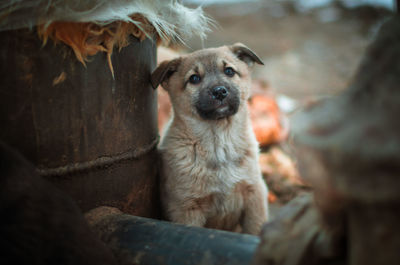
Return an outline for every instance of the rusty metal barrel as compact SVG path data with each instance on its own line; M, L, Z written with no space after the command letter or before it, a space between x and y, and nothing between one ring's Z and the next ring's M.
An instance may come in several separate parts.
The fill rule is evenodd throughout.
M35 165L40 175L44 177L69 194L78 204L83 212L101 205L117 207L127 213L149 217L158 217L156 147L158 140L156 95L149 82L149 77L156 64L156 44L150 38L140 41L131 36L129 45L121 50L114 49L111 62L116 76L112 76L107 60L107 53L98 53L91 57L85 66L76 59L71 48L61 44L47 43L45 47L34 30L24 29L0 32L0 139L16 149Z

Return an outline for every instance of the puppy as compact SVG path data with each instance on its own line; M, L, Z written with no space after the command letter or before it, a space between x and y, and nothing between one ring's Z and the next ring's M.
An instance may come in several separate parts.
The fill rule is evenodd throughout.
M247 101L250 95L251 79L249 69L254 63L263 64L256 54L242 44L238 43L233 45L201 50L170 61L163 61L150 77L154 89L160 84L168 91L173 109L173 115L167 126L159 147L161 158L161 199L165 217L171 221L189 225L234 231L240 231L251 234L258 234L268 215L267 188L262 178L258 162L258 144L252 130Z

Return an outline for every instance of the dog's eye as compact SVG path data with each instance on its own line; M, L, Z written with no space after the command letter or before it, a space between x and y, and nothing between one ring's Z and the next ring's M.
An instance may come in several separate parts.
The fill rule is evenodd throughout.
M191 75L189 78L189 82L192 84L197 84L201 82L201 77L199 75L195 74Z
M228 67L224 69L224 72L227 76L232 77L235 75L235 71L232 69L234 68Z

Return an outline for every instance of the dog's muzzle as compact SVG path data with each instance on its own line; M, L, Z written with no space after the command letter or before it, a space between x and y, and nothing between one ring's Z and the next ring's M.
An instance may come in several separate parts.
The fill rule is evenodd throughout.
M235 114L238 110L240 102L239 92L237 88L224 85L218 85L211 88L201 90L195 104L196 109L198 113L203 119L210 120L215 120L222 119Z
M214 88L213 88L211 92L213 98L221 101L227 97L229 93L227 89L223 86L218 86Z

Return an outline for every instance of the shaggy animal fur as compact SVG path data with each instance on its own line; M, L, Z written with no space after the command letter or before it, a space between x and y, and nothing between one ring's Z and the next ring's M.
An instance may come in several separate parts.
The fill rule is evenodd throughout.
M136 15L142 15L162 38L183 40L194 35L205 37L206 32L209 30L208 25L210 21L204 14L200 8L194 9L187 8L175 0L96 0L77 1L73 0L31 0L27 1L17 0L5 0L0 2L0 30L4 30L24 28L31 28L37 25L43 25L47 26L54 22L92 22L102 26L118 21L128 22L134 24L140 29L145 32L142 28L142 21L137 21L131 16Z
M267 219L267 188L262 178L258 162L258 144L252 130L247 103L250 93L251 81L249 67L255 62L263 64L254 53L242 44L235 45L203 50L169 61L163 62L152 74L152 87L157 87L159 83L168 91L173 107L173 116L166 130L159 148L162 160L161 177L161 196L165 217L172 221L190 225L236 231L239 226L243 233L258 234L261 226ZM223 100L213 98L213 90L223 85L229 91ZM192 75L198 75L201 81L197 84L189 81ZM232 77L226 68L231 68L236 72Z
M188 8L174 0L116 0L112 1L106 0L67 1L51 0L31 0L27 1L15 0L5 0L0 2L0 31L14 29L38 27L38 32L45 42L50 38L56 42L62 42L72 48L78 60L84 64L88 57L99 52L106 52L108 56L108 62L112 73L111 55L114 47L122 48L128 44L128 36L132 35L142 40L146 37L157 36L157 41L161 40L167 42L171 40L180 42L184 42L194 34L204 38L209 29L209 25L213 22L205 16L201 8L193 9Z

